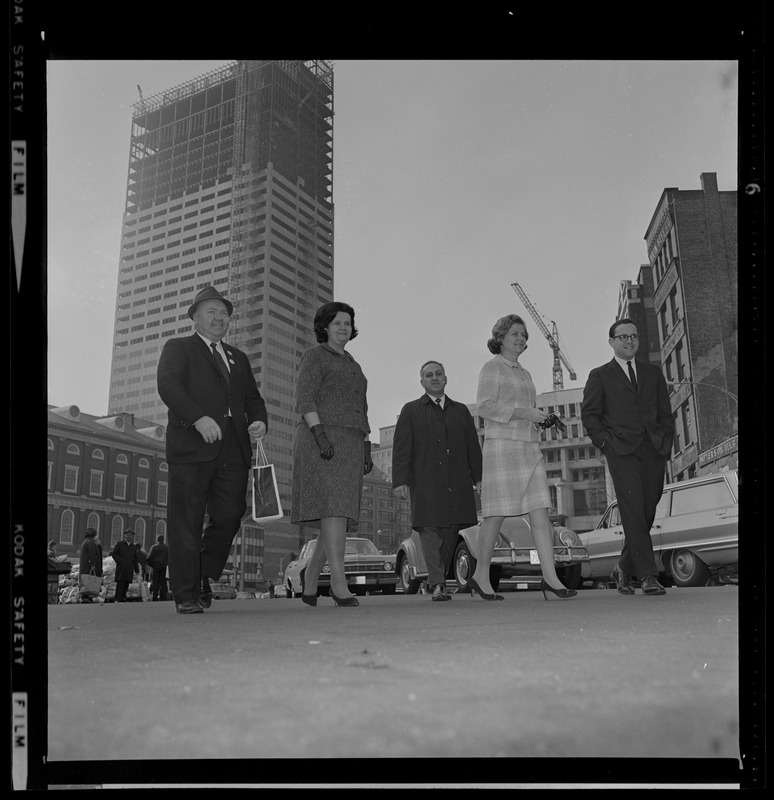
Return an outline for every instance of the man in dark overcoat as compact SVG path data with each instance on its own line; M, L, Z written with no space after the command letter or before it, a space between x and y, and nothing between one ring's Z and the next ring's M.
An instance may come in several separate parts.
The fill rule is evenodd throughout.
M167 339L161 354L157 371L158 393L168 409L166 452L169 470L168 515L169 574L170 586L177 612L183 614L202 613L212 602L211 580L219 580L247 507L247 490L252 452L251 440L263 437L267 430L268 418L265 402L261 396L247 355L224 341L233 311L233 304L212 285L198 292L187 312L196 329L191 336Z
M116 588L114 602L127 602L127 593L129 585L132 581L135 574L139 574L139 564L137 556L137 550L134 544L134 531L128 528L124 534L124 538L116 543L110 553L116 563L115 578Z
M392 477L395 496L404 500L410 496L412 509L412 528L418 532L428 570L428 583L433 589L432 600L437 601L452 599L446 588L446 578L451 569L458 530L477 524L475 491L480 491L482 474L482 453L472 416L466 406L449 398L445 393L447 379L443 365L436 361L428 361L420 368L420 383L426 392L419 399L409 402L402 409L394 432L392 462Z
M99 577L103 576L102 552L102 548L99 542L97 532L95 528L89 526L84 533L84 539L80 550L79 567L79 576L92 574ZM93 602L91 596L86 594L81 590L81 603L89 603Z
M160 533L157 537L157 542L151 548L147 557L147 564L150 568L152 572L151 585L151 596L153 601L167 601L167 582L166 575L168 563L168 548L164 541L164 535Z
M662 496L666 463L672 448L675 426L667 385L660 368L644 360L635 360L639 347L638 329L632 320L625 318L617 321L610 328L608 341L615 355L611 361L591 371L584 389L582 408L582 422L594 445L603 451L614 485L624 531L624 543L619 561L611 575L620 594L634 595L633 579L638 578L644 595L661 595L667 592L659 582L651 535L657 505Z

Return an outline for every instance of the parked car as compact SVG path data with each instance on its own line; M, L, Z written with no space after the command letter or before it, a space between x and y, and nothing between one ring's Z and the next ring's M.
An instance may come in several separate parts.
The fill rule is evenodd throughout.
M493 589L497 590L501 580L522 580L528 583L538 584L542 576L539 561L532 539L529 523L527 517L512 517L504 520L493 554L490 566L490 579ZM582 565L588 561L588 555L577 534L570 529L562 526L554 526L554 556L558 577L567 588L575 589L581 583ZM413 530L411 536L401 542L396 555L396 573L399 577L402 591L407 594L415 594L427 577L427 569L418 533ZM470 591L469 578L474 573L480 551L480 523L459 532L453 561L447 579L456 581L459 591Z
M722 571L733 580L738 568L738 472L734 470L687 480L665 486L651 531L655 560L660 576L668 583L683 587L706 585ZM579 535L588 550L589 561L583 572L583 579L610 583L610 572L618 561L623 543L623 531L618 504L613 501L594 530Z
M234 586L227 582L212 582L210 585L213 596L213 600L224 599L237 599L237 592Z
M359 537L347 537L345 549L345 572L349 589L354 594L362 594L380 591L385 594L394 594L398 580L395 570L395 555L383 555L370 539ZM314 539L305 544L296 560L290 562L285 569L283 581L287 597L299 596L303 592L305 568L318 541ZM330 568L327 561L322 568L318 583L318 595L328 595L330 590Z

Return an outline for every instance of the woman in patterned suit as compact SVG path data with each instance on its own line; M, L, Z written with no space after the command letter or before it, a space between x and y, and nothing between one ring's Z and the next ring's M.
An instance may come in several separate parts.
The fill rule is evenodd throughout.
M489 578L489 569L494 546L505 518L528 514L530 527L543 575L541 586L544 596L547 591L565 599L577 593L564 588L556 573L554 562L553 533L548 514L550 499L543 457L538 445L537 424L543 422L549 415L536 407L536 391L529 372L517 362L527 346L528 333L523 319L513 313L498 319L486 346L496 356L484 364L479 376L477 396L478 415L484 419L483 469L481 499L483 519L481 526L482 550L477 561L476 570L470 581L471 586L484 600L503 600L502 596L494 593Z
M291 522L320 529L317 544L305 571L302 600L309 605L317 605L317 585L320 571L327 556L331 577L331 596L337 606L357 606L360 602L348 591L344 567L346 532L357 530L363 476L372 470L366 400L367 382L359 365L346 350L347 343L359 333L354 324L355 310L345 303L331 302L322 306L315 315L314 329L318 345L306 351L301 358L297 380L296 405L300 416L294 449Z

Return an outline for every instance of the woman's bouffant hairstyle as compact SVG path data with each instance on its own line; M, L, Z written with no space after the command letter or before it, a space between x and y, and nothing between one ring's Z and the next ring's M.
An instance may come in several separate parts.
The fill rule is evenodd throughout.
M325 343L328 339L327 328L339 312L347 313L351 317L352 329L351 340L358 336L358 331L355 326L355 313L353 308L346 303L334 301L323 305L318 310L315 315L313 328L318 343Z
M519 316L515 314L509 314L498 319L492 329L492 337L487 342L487 346L490 352L496 355L501 352L503 339L510 329L515 324L520 324L524 326L525 330L525 338L528 339L529 335L524 320Z

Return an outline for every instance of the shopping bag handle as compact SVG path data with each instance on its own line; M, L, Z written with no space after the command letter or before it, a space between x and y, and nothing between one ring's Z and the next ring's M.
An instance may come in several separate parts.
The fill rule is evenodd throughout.
M269 464L262 442L262 438L257 440L256 454L255 458L256 462L256 466L266 466Z

